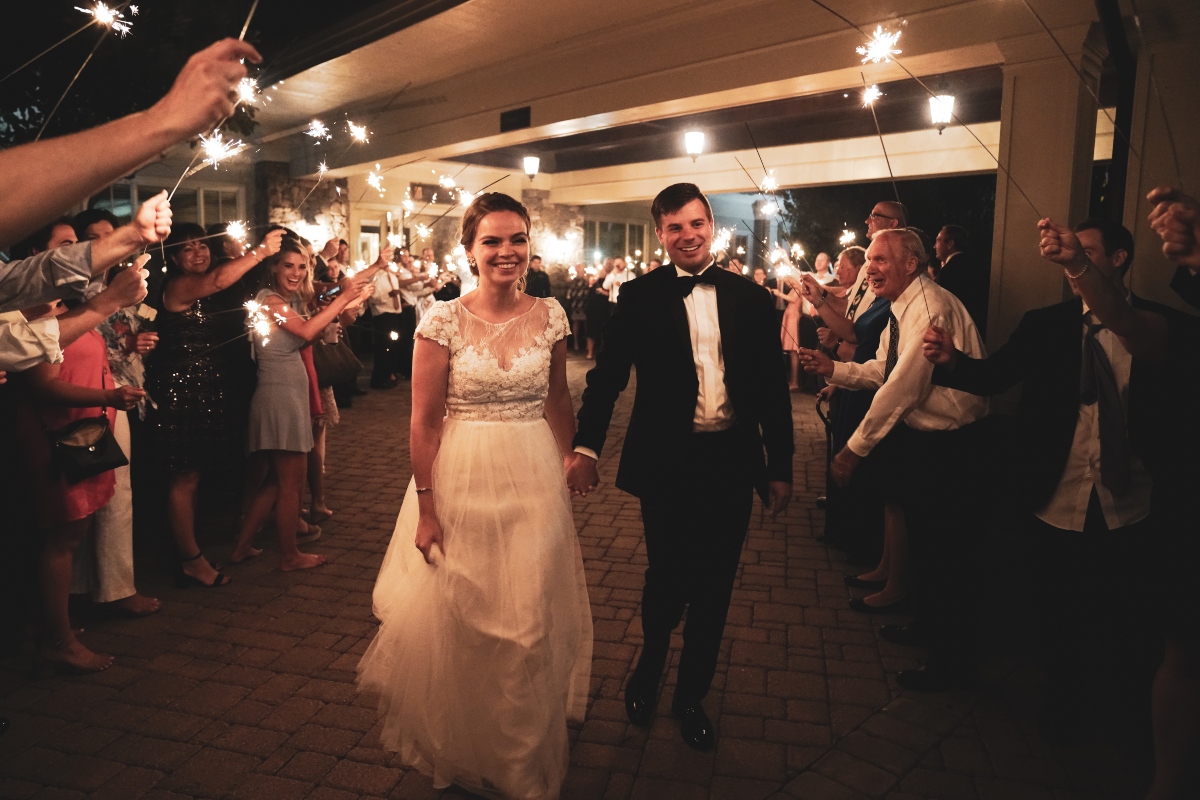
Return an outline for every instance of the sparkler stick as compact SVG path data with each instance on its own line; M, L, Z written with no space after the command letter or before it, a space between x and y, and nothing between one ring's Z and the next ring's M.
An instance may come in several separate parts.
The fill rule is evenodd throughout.
M102 43L106 38L106 30L98 40L50 112L45 119L37 135L35 136L34 141L39 141L49 123L65 98Z
M881 130L874 107L874 97L870 102L866 102L867 95L869 91L864 74L860 72L860 77L862 77L864 89L864 101L870 109L881 145L897 203L900 202L900 197L884 139Z
M483 187L473 195L477 196L483 193L488 189L503 180L509 177L509 175L504 175ZM434 226L439 221L444 218L460 204L455 203L434 221Z
M65 37L28 60L0 79L0 83L15 75L25 68L56 48L63 44L85 30L93 24L95 20L91 20Z
M256 11L259 1L260 0L253 0L251 7L243 27L239 36L239 41L244 41L247 32Z
M1005 175L1006 181L1012 185L1040 219L1044 216L1011 174L1000 162L999 158L982 141L955 113L951 112L951 118L961 126L987 153L996 163L997 169ZM839 19L849 27L865 36L869 36L863 29L835 10L820 0L809 0L813 3ZM896 58L887 59L902 70L908 77L912 79L931 97L938 97L935 92Z

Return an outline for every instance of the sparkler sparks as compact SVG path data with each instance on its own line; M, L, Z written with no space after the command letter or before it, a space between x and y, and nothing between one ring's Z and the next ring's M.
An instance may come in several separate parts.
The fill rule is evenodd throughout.
M794 261L799 261L803 259L805 255L805 252L799 244L793 244L791 247L791 255Z
M328 171L328 167L326 161L323 160L318 167L318 171L319 179Z
M373 171L368 174L367 181L368 185L376 190L381 197L385 194L386 190L382 185L382 177L380 173Z
M93 8L89 9L75 7L76 10L93 17L96 22L115 31L123 38L132 30L132 24L124 20L122 12L116 8L110 8L102 2L97 2ZM135 6L130 8L133 15L137 15L137 10Z
M863 89L862 97L863 107L869 107L884 94L882 92L877 85L872 85Z
M396 248L404 246L404 235L400 233L387 234L387 239L389 246Z
M245 149L246 145L240 140L225 140L220 131L214 130L212 137L200 136L200 144L205 157L203 162L215 168L221 162Z
M455 188L456 182L454 178L446 175L443 175L438 177L438 183L441 187L449 190Z
M843 229L842 233L839 239L839 244L844 247L853 245L856 242L857 234L847 229Z
M774 174L774 170L770 170L763 179L759 186L760 190L764 193L769 194L774 192L778 187L778 182Z
M890 62L892 56L900 54L904 51L895 47L902 32L885 31L881 26L877 26L870 40L866 43L856 48L856 53L863 56L861 63L871 62L877 64L881 62Z
M427 225L423 223L417 224L415 232L418 239L424 240L430 238L431 230Z
M237 85L236 90L239 103L248 105L252 105L256 100L258 93L258 87L257 80L249 77L241 79Z
M246 243L248 233L246 223L242 221L232 221L227 224L226 233L229 237L242 244Z
M712 241L711 249L716 252L727 252L732 241L733 228L723 227L718 230Z
M319 120L313 119L305 133L319 142L322 139L328 140L332 139L332 135L326 125Z
M476 196L472 193L464 189L460 189L459 194L459 201L463 207L468 207Z
M369 142L368 133L366 126L359 126L350 121L347 121L348 131L353 141L363 143Z
M244 305L247 315L247 327L253 334L258 336L262 345L268 344L271 331L271 322L267 315L267 307L254 300L248 300Z
M779 208L778 204L774 199L770 199L761 208L762 213L767 216L773 216L779 212Z

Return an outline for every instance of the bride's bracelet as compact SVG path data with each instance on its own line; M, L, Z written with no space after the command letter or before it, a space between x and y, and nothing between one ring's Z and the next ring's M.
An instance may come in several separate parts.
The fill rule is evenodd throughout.
M423 494L424 493L428 493L433 491L433 487L431 486L429 487L418 487L415 491L417 495Z

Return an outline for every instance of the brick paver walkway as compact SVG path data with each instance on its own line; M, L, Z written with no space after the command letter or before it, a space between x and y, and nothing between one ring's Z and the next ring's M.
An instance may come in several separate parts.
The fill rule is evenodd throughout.
M611 451L602 464L603 489L574 504L590 587L596 638L590 709L585 724L572 732L572 768L562 797L572 800L756 800L760 798L980 798L1134 798L1141 779L1120 746L1101 742L1069 749L1051 748L1036 733L1039 684L1032 670L996 662L977 691L940 695L901 693L891 674L916 663L920 652L880 642L872 620L849 610L842 575L848 568L813 538L822 518L814 503L823 486L824 440L809 395L795 396L797 495L785 518L773 523L755 513L742 563L715 685L705 705L720 731L716 752L701 755L684 746L667 711L674 671L651 730L634 729L625 719L621 690L642 643L637 612L645 560L637 502L612 488L617 448L628 418L631 391L616 409ZM85 642L117 655L116 666L98 676L33 679L25 659L0 664L0 711L13 725L0 742L0 798L265 798L326 800L438 797L427 778L397 766L394 757L378 747L376 711L356 695L354 669L374 630L369 595L408 479L406 390L360 397L329 439L329 504L338 512L313 550L330 556L327 567L300 574L279 574L267 558L230 569L235 583L217 590L177 590L153 563L142 567L139 583L165 600L162 613L147 619L89 622ZM211 536L207 549L219 558L228 554L229 533ZM570 363L572 392L578 399L587 362Z

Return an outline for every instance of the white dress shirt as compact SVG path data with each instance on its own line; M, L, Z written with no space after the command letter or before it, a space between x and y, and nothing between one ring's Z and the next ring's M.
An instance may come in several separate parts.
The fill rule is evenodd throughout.
M0 313L0 371L15 372L24 371L42 362L59 363L63 358L59 344L59 325L56 317L51 316L28 321L20 311Z
M425 283L418 284L414 283L402 288L401 289L401 296L405 304L418 307L421 299L432 294L433 290L429 284ZM415 276L411 271L404 267L399 267L398 277L403 280L412 280ZM430 308L433 303L429 303Z
M735 423L736 417L726 389L722 342L719 324L716 286L698 282L690 294L684 298L684 303L694 364L699 384L697 400L693 418L693 430L697 432L715 432L728 429ZM574 450L596 460L597 456L593 449L580 446ZM676 266L677 277L689 279L693 275ZM695 274L699 275L716 267L711 263Z
M25 308L59 299L82 296L92 278L91 241L71 244L45 251L26 259L9 262L0 266L0 313Z
M931 384L933 365L922 354L923 334L932 323L948 331L957 350L975 358L983 358L985 353L982 341L970 316L957 298L921 274L891 304L891 312L899 323L898 358L891 375L884 381L890 345L889 327L884 328L875 360L862 364L835 361L833 375L827 382L848 389L878 389L865 417L847 443L847 447L858 456L865 456L901 421L918 431L941 431L957 429L988 415L989 399Z
M369 301L370 308L373 315L378 316L384 314L399 314L402 309L400 295L390 295L394 291L400 291L399 281L400 277L399 273L387 268L377 273L374 279L374 292Z
M1130 459L1131 483L1129 491L1115 497L1102 482L1102 467L1100 457L1099 402L1088 405L1080 404L1074 437L1062 478L1048 503L1036 516L1055 528L1083 532L1091 491L1095 489L1108 528L1112 530L1139 522L1149 515L1153 482L1141 459L1132 454ZM1127 415L1129 382L1133 359L1115 334L1105 327L1094 336L1110 361L1123 407ZM1081 321L1081 333L1086 334L1087 325ZM1088 318L1098 322L1090 313ZM1089 314L1085 303L1084 312Z

